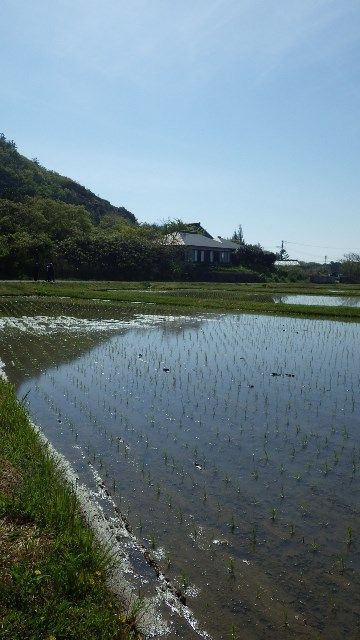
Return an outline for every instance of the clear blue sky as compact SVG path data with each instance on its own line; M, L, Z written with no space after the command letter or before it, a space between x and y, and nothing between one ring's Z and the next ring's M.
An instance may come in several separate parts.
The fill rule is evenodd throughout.
M360 0L47 0L1 0L0 37L1 85L0 130L16 142L21 153L38 158L42 165L74 178L115 204L127 206L141 222L180 217L186 221L200 221L212 233L228 237L240 222L247 242L260 242L265 248L274 249L283 239L295 244L286 245L291 256L306 259L336 259L351 250L360 251L359 225L360 197Z

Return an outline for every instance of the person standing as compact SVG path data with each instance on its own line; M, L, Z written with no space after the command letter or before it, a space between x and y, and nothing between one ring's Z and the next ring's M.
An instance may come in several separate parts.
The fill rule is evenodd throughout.
M33 279L36 283L38 281L39 277L40 266L38 261L36 261L34 265L33 272Z
M47 282L55 282L55 277L54 266L52 262L51 262L47 265L46 270L46 278Z

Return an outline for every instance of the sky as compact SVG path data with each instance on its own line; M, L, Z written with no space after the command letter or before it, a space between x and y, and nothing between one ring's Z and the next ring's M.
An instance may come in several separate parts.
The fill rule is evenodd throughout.
M116 205L130 209L141 223L180 218L186 222L200 222L210 233L228 238L241 223L245 240L275 251L283 239L290 257L321 262L340 259L346 252L360 252L359 222L360 200L360 0L55 0L0 0L0 129L28 157L36 157L43 166L73 178Z

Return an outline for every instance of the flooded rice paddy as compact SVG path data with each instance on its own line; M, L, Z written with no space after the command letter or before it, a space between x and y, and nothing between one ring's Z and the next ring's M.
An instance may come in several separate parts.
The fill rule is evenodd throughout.
M116 509L154 561L147 565L135 547L129 554L132 574L143 594L162 572L192 613L191 625L178 614L170 615L170 630L165 637L259 640L285 638L354 639L360 637L360 547L359 543L360 453L360 325L339 322L250 315L207 315L190 317L122 316L100 303L95 313L75 313L65 300L58 316L51 315L51 308L38 310L36 300L25 302L2 303L7 310L0 322L1 356L9 379L15 383L35 423L40 425L50 442L71 462L82 482L97 478Z

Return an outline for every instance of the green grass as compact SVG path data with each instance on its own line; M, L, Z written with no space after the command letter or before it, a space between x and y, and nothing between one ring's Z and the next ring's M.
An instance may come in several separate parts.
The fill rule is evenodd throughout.
M81 306L81 301L86 301L90 304L99 300L107 300L124 310L151 313L197 312L206 311L210 312L223 311L233 312L266 313L289 316L322 317L327 318L356 320L360 319L360 308L298 305L280 305L273 302L272 296L297 294L316 295L342 295L356 298L360 297L360 285L345 285L341 284L321 285L306 283L229 284L225 283L149 282L95 282L59 281L54 284L12 281L0 282L0 296L36 296L53 300L55 310L55 300L65 295Z
M132 629L132 621L126 621L126 614L106 586L106 573L109 563L109 552L95 544L94 536L81 515L75 494L63 478L60 470L42 444L32 427L22 406L17 402L14 389L9 383L0 379L0 638L5 640L80 640L123 640L138 636Z

